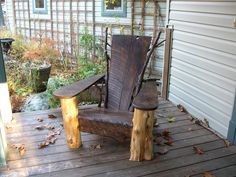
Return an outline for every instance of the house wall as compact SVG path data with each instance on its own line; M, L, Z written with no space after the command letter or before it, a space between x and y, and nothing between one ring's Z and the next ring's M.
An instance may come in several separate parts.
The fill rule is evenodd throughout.
M182 104L192 114L196 117L202 119L207 119L211 127L226 137L228 132L229 122L231 118L233 107L236 84L236 27L234 23L236 16L236 0L209 0L205 1L201 0L171 0L169 14L168 23L173 26L174 30L173 34L171 71L169 91L169 99L176 104Z
M153 35L154 29L159 29L163 30L165 23L166 0L159 0L157 6L157 16L154 15L155 10L153 1L146 3L143 7L142 2L144 0L127 0L127 17L123 18L109 17L102 17L101 14L102 4L101 0L48 0L48 14L34 14L32 7L32 0L8 0L7 4L8 26L17 32L29 37L37 36L40 34L47 37L53 38L61 48L73 53L75 49L79 49L79 37L83 32L85 23L91 34L98 36L104 36L105 26L109 26L111 34L120 34L123 27L124 27L124 34L140 34L140 27L143 28L143 35ZM156 52L156 56L151 66L152 73L156 75L161 75L163 64L163 47ZM131 7L135 7L133 12ZM162 40L164 37L163 33Z

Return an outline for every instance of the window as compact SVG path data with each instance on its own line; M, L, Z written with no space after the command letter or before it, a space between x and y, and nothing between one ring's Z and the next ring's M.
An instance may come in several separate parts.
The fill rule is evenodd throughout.
M48 13L47 10L47 0L33 0L33 4L32 2L33 6L33 13L42 14L47 14Z
M126 17L127 15L127 1L125 0L102 0L102 16L113 17Z

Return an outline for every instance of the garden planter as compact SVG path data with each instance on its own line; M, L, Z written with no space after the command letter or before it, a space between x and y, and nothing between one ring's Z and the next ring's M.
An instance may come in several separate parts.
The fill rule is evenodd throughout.
M51 65L44 65L46 66L41 66L37 68L35 67L36 68L31 68L30 79L31 84L33 91L37 93L45 91L47 88L47 84L50 74L51 69Z
M12 39L13 38L3 38L1 39L0 40L2 45L3 53L8 54L9 51L11 47L12 42L16 40Z

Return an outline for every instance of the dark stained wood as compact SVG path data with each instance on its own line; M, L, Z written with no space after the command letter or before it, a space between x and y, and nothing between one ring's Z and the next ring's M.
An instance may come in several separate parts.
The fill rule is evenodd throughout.
M53 93L54 95L55 96L59 98L70 98L76 96L83 91L87 89L96 83L102 80L106 76L103 74L99 75L97 75L84 80L81 80L72 84L61 88L62 89L57 90Z
M156 83L155 81L149 81L144 83L143 83L140 91L136 97L134 99L133 103L133 107L138 109L145 110L155 110L158 106L158 94L157 90Z
M147 37L143 36L141 37L122 35L113 35L112 38L111 59L110 64L110 74L108 82L108 108L116 110L124 111L128 111L130 106L132 96L135 85L138 80L138 75L142 72L143 66L146 60L146 56L151 42L151 37Z
M60 110L53 110L14 114L17 123L13 124L13 131L7 130L8 144L25 144L26 150L24 156L20 156L16 149L9 147L8 168L0 169L0 176L28 176L32 175L45 177L50 176L60 177L73 176L142 176L155 176L162 177L166 176L175 177L180 177L188 175L192 175L195 177L202 176L203 171L210 171L218 177L228 177L235 176L236 172L236 147L232 146L226 148L224 142L211 132L196 124L193 124L189 119L189 114L181 113L169 102L159 100L159 110L156 112L157 122L160 122L159 126L154 128L154 138L166 128L171 132L170 135L173 141L173 146L156 145L154 141L154 160L137 163L129 161L129 141L120 144L112 139L86 133L82 133L83 146L77 150L70 150L66 145L65 134L62 132L55 144L51 145L44 149L38 149L37 144L47 136L48 131L37 131L33 128L37 125L36 117L47 117L48 114L55 114L59 116L55 119L47 119L42 123L38 123L38 125L52 123L58 125L62 120ZM168 123L166 117L158 116L158 114L169 115L175 115L176 121L172 123ZM203 148L205 153L201 155L196 154L193 150L193 146L197 146ZM164 156L157 153L166 148L169 150ZM93 146L101 144L101 149L94 149ZM90 111L95 108L89 109Z
M132 118L133 114L128 112L118 112L110 111L107 109L99 108L97 109L84 111L80 111L79 114L80 130L84 132L87 132L113 138L120 142L124 142L126 138L130 138L131 134L132 126Z

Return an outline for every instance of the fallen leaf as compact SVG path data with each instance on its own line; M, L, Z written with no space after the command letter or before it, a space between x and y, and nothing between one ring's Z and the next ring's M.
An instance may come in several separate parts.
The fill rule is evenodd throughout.
M201 125L201 121L197 119L192 122L196 123L194 124Z
M101 144L97 144L95 145L90 145L90 147L88 148L93 149L101 149L102 147L102 145Z
M187 112L185 108L180 104L178 105L177 106L178 110L181 112Z
M194 146L193 149L196 153L200 155L204 153L204 150L202 148Z
M158 116L163 118L166 117L162 114L157 114Z
M18 150L20 154L20 156L23 156L25 153L25 147L23 146L21 146Z
M173 141L169 139L167 142L165 142L163 143L169 146L173 146Z
M154 127L158 127L159 125L159 123L157 121L154 125Z
M14 117L11 121L12 124L15 124L16 123L16 119Z
M167 119L168 122L171 123L176 121L176 118L173 116L168 116Z
M39 150L40 149L47 147L49 144L45 141L41 143L38 145Z
M169 133L168 129L164 129L162 133L162 136L165 137L169 138L170 136L170 131Z
M12 126L8 125L6 125L5 128L7 131L10 131L14 128Z
M158 145L163 145L162 140L161 138L157 138L153 140L155 141L154 142Z
M55 126L51 125L45 125L45 127L49 130L54 130L55 128Z
M203 175L203 177L217 177L214 175L210 172L204 172Z
M158 152L157 153L161 155L167 154L169 150L166 148L159 148Z
M56 137L52 137L49 141L50 144L55 144L55 143L57 139Z
M96 149L101 149L102 145L101 147L101 144L97 144L99 145L96 145Z
M38 123L39 122L43 122L43 118L37 118Z
M39 125L41 126L36 126L35 129L38 130L44 130L45 126L43 125Z
M15 144L10 146L12 147L18 150L18 151L21 157L22 156L25 154L25 145L23 144Z
M202 120L203 126L204 126L208 128L211 126L209 126L209 122L205 117L203 121Z
M192 128L188 128L188 131L192 131Z
M48 118L53 119L57 118L55 115L51 114L50 115L49 113Z
M229 148L228 147L230 146L230 142L228 140L224 140L225 147Z

